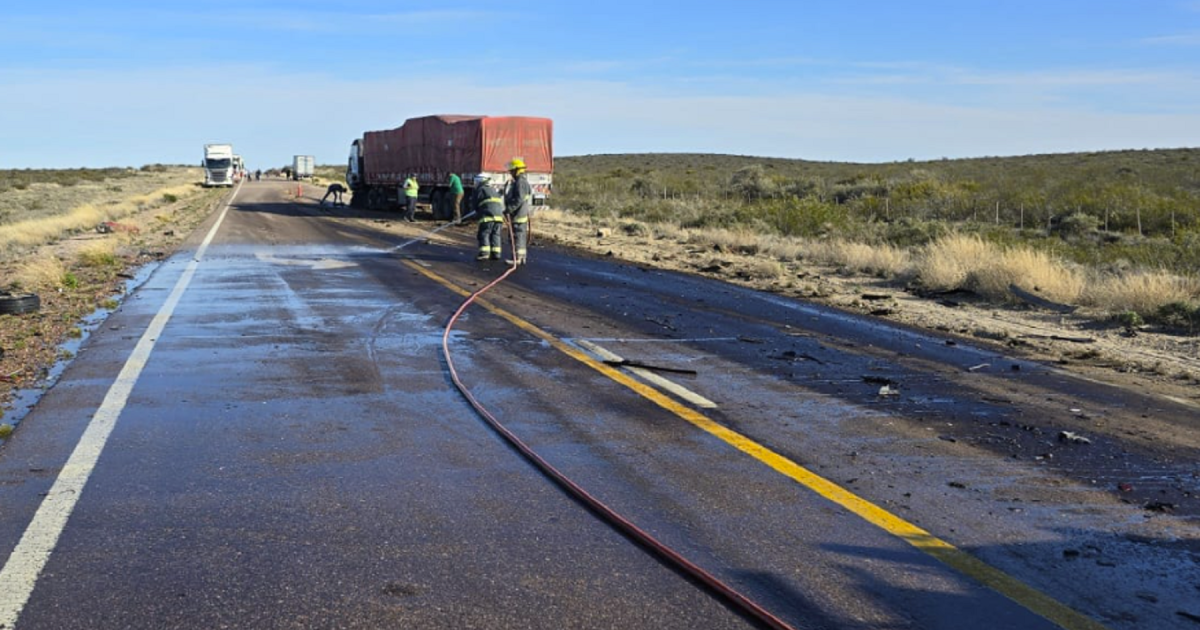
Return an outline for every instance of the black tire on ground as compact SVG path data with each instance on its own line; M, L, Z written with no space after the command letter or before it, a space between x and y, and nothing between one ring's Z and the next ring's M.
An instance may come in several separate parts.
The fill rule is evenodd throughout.
M21 314L36 311L40 309L40 297L35 294L20 294L0 293L0 314Z

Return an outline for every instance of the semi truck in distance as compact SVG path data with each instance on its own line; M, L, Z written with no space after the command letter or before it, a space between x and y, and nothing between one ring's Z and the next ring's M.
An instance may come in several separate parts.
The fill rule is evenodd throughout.
M314 156L308 155L295 155L293 161L292 176L293 180L308 179L312 179L314 175L314 169L315 163Z
M202 164L205 174L204 186L208 187L217 186L233 186L235 173L233 148L231 144L205 144Z
M460 177L465 189L462 211L464 215L472 211L470 205L474 176L482 174L488 176L493 186L502 191L509 180L508 165L514 158L525 161L528 180L534 190L534 205L544 205L551 191L553 174L552 121L547 118L510 116L433 115L408 119L398 128L379 131L368 131L352 142L345 180L353 193L352 206L383 210L398 206L403 195L402 186L406 178L415 175L419 184L419 201L430 204L435 219L451 219L451 203L453 199L449 190L448 177L452 172Z

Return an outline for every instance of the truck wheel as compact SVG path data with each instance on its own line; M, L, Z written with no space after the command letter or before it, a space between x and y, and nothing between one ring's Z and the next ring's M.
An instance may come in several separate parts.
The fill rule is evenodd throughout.
M5 292L0 293L0 314L21 314L36 311L40 309L40 297L35 294L13 294Z
M382 205L381 192L378 188L371 188L368 193L367 198L367 207L371 210L379 210Z
M447 191L440 189L435 189L431 194L430 198L432 215L435 220L442 220L446 218L448 214Z

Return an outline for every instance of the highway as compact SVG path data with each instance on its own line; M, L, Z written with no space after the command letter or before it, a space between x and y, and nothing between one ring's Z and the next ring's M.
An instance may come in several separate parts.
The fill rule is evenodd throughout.
M1136 428L1153 423L1195 429L1200 412L1185 405L1073 378L1054 367L1007 356L999 350L707 280L583 256L535 240L529 260L447 325L465 298L508 270L502 262L475 262L474 225L448 227L430 220L401 225L383 214L317 207L313 193L294 199L294 183L246 182L87 339L82 349L0 452L0 629L62 628L757 628L764 624L610 523L536 468L482 418L452 382L442 337L462 384L514 436L605 505L792 628L993 629L1196 628L1200 617L1200 446L1145 439Z

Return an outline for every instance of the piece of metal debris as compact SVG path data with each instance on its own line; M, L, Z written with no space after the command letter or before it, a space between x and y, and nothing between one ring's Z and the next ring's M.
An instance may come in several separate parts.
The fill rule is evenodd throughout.
M1091 440L1083 436L1070 431L1060 431L1058 438L1060 442L1078 444L1091 444Z

